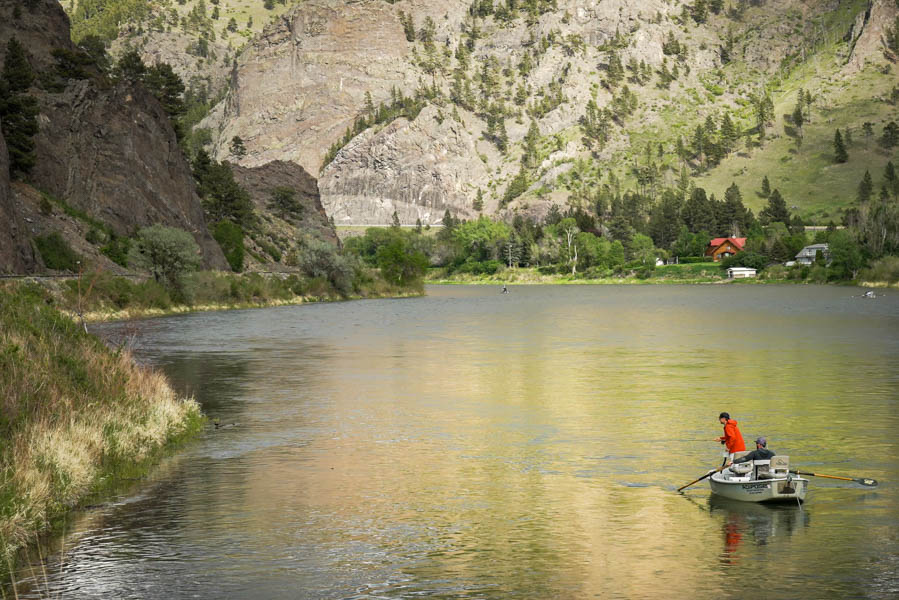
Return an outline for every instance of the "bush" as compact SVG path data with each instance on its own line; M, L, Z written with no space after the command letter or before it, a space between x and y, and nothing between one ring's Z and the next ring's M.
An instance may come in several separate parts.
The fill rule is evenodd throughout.
M503 264L498 261L494 260L481 261L481 262L469 260L462 264L457 270L459 273L467 273L475 275L492 275L503 269Z
M899 282L899 256L886 256L872 263L871 267L864 270L862 274L861 279L865 281L878 282L895 283Z
M82 259L69 245L59 232L52 232L52 233L34 238L35 244L47 268L55 270L62 270L74 272L78 270L78 262Z
M127 268L128 264L128 256L131 246L132 239L117 237L113 235L107 244L100 248L100 252L119 265Z
M200 264L200 249L193 237L184 230L159 225L155 225L138 230L136 241L129 256L129 261L137 267L148 270L157 282L164 283L174 290L181 291L181 279L185 274L198 268Z
M232 222L227 220L223 220L216 224L213 230L213 236L220 246L229 265L234 272L239 272L243 271L245 251L243 243L243 231L241 227Z

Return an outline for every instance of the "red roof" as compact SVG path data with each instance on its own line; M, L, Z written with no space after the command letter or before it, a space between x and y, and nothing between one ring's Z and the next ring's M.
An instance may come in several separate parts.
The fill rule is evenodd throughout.
M720 246L729 241L739 250L742 250L745 244L747 238L734 238L715 238L710 241L709 246L712 248L716 248Z

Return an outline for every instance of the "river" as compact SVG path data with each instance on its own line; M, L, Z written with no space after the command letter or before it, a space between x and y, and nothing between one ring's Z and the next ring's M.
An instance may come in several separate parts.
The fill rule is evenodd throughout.
M94 327L108 339L132 338L137 357L164 370L179 389L193 394L219 425L166 460L150 476L100 505L75 514L65 534L65 554L51 556L34 589L22 583L18 597L174 599L253 598L270 599L467 598L896 598L899 587L899 292L890 290L873 300L852 297L858 289L820 286L656 286L514 286L503 296L495 286L430 286L426 297L203 313ZM747 442L761 434L796 467L821 473L878 478L879 488L813 477L805 506L772 507L715 501L705 481L679 494L675 489L721 463L719 411L736 417Z

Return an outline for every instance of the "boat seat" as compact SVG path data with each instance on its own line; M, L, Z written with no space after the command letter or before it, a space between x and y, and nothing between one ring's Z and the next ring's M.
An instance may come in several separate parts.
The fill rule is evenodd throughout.
M746 462L732 465L731 470L734 474L739 475L748 475L752 470L753 465L751 460Z
M756 460L752 461L755 471L755 475L752 479L771 479L775 477L774 473L771 469L771 460Z
M777 455L771 458L770 469L779 477L786 477L789 470L789 456L781 455Z

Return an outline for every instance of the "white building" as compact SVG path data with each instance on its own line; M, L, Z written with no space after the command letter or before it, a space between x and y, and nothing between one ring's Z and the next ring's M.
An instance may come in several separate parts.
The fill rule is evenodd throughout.
M728 278L734 279L741 278L749 278L756 277L756 269L752 268L740 267L732 267L727 269Z
M826 263L830 263L829 247L827 243L820 243L804 247L795 257L795 264L810 265L814 263L819 250L822 254Z

